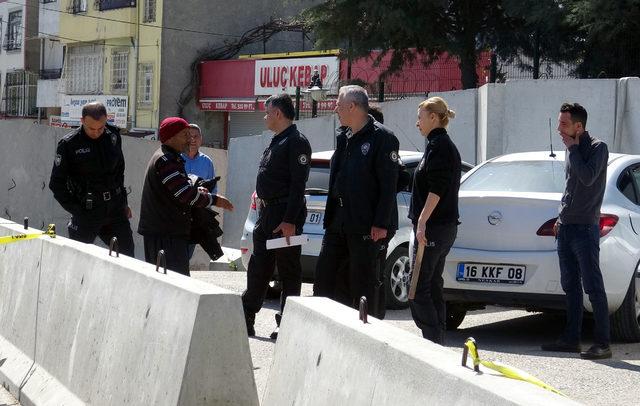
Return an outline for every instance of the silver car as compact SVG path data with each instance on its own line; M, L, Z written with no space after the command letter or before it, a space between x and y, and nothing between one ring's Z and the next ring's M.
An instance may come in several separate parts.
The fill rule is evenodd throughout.
M395 235L389 242L386 261L384 267L384 282L386 289L386 303L388 309L399 309L408 307L408 292L410 280L409 244L412 226L410 221L407 217L411 196L411 189L413 178L413 174L424 153L412 151L400 151L400 155L404 168L399 185L400 190L397 195L399 227ZM324 151L312 154L311 167L306 192L307 216L303 231L309 238L309 243L302 246L302 254L301 259L303 281L313 283L316 265L324 233L323 222L329 183L330 161L334 151ZM258 204L255 192L251 196L250 208L245 223L241 243L242 264L247 269L252 250L252 234L258 214L257 210ZM462 167L463 174L470 170L472 165L463 162Z

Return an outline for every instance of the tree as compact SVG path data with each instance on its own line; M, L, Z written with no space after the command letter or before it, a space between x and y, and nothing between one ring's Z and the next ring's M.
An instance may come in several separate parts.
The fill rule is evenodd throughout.
M477 87L477 57L480 52L493 47L496 42L496 33L508 20L501 6L501 0L330 0L304 11L302 17L315 33L318 47L341 47L347 49L347 58L367 57L373 49L380 49L384 52L377 58L378 64L387 52L392 52L391 62L386 73L392 73L400 69L406 62L414 60L417 53L427 65L445 52L458 57L463 89Z
M576 43L582 58L577 70L580 77L611 77L634 76L640 75L640 40L640 0L571 0L566 2L569 8L569 20L578 28L578 32L581 36L581 40Z
M503 59L516 61L521 68L531 71L534 79L539 79L541 61L564 62L575 62L578 56L575 46L577 39L575 28L569 21L569 10L561 0L503 0L504 9L509 18L509 24L503 26L503 30L497 36L497 42L496 51Z

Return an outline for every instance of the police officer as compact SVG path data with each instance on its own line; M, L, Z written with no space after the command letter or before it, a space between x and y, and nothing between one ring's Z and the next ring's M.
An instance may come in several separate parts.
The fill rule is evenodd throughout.
M241 297L249 336L255 336L254 322L256 314L262 307L268 286L277 264L279 276L282 282L281 305L281 312L284 308L287 297L300 295L301 287L301 245L266 250L266 241L275 238L300 235L306 218L305 187L308 178L311 150L310 144L293 123L295 112L291 98L286 94L279 94L267 98L265 120L267 128L275 133L268 148L264 152L259 165L256 183L256 191L260 208L253 234L254 249L249 262L247 274L247 288ZM281 313L276 316L276 322L279 327ZM278 327L270 337L277 338Z
M82 107L81 126L61 139L58 145L50 180L49 186L60 205L73 216L68 226L69 238L86 243L93 243L97 235L107 245L113 236L117 237L120 253L134 257L134 244L129 220L132 214L127 201L127 195L124 184L124 176L125 164L121 146L122 141L118 128L107 124L107 112L103 103L93 102Z
M368 94L361 86L349 85L341 88L335 110L342 125L337 141L337 148L331 160L330 183L324 221L325 233L316 269L314 295L330 297L350 306L357 306L360 296L366 296L369 305L368 310L371 315L380 316L384 314L384 292L377 258L382 244L389 235L397 229L398 220L396 196L399 165L398 149L400 144L394 134L368 114ZM348 290L346 297L335 289L340 285L341 272L347 272Z
M411 202L408 215L413 224L416 240L414 247L414 259L420 244L424 250L420 271L413 275L418 277L415 298L409 302L414 323L422 330L423 337L439 344L444 345L446 325L446 311L443 293L443 273L446 257L456 238L458 221L458 196L461 174L461 158L458 150L446 130L449 120L455 117L455 112L450 110L446 102L440 97L432 97L419 104L417 126L422 136L426 137L427 145L423 157L414 174Z

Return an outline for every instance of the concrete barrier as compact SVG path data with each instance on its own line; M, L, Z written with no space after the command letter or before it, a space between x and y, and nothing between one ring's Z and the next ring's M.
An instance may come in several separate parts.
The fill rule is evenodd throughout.
M169 271L166 275L155 271L155 266L124 256L110 257L107 250L62 238L42 238L0 246L0 380L25 405L259 405L240 297L228 291ZM23 232L22 227L1 219L0 236Z
M460 366L460 355L409 333L372 318L365 324L359 321L357 312L325 298L289 298L280 331L265 393L262 402L262 406L289 405L420 405L424 404L447 405L572 405L576 402L530 384L487 373L477 374L471 369Z

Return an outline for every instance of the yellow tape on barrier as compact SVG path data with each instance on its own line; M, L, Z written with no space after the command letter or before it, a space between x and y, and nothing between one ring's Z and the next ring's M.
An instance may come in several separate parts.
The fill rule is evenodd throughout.
M55 230L55 224L49 224L47 230L39 233L21 234L9 236L4 236L0 237L0 245L13 243L23 241L34 239L46 235L50 236L51 238L55 238L56 235Z
M496 371L509 378L515 379L531 383L560 395L565 396L563 393L526 372L510 366L497 362L482 360L479 357L477 347L474 338L468 338L465 343L466 350L463 355L463 365L465 365L466 359L466 352L472 358L475 370L479 371L478 367L480 364L488 368Z

